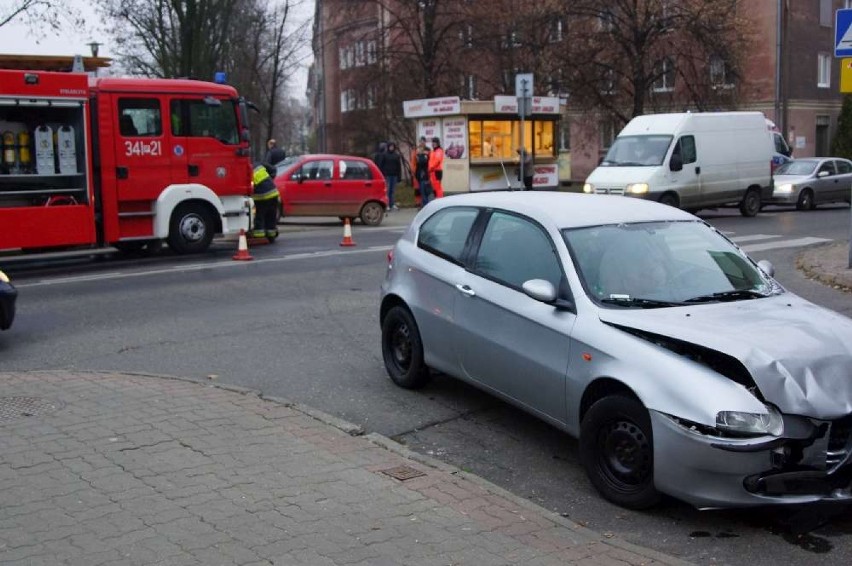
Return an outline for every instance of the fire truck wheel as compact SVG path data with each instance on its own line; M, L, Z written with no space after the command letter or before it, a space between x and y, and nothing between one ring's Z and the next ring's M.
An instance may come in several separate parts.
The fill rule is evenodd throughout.
M202 252L208 248L214 235L213 220L207 208L202 205L191 203L187 203L177 207L173 213L171 219L168 240L168 246L178 254L185 254Z

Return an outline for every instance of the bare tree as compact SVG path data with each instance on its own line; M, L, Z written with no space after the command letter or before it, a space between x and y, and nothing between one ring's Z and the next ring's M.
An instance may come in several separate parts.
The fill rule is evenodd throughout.
M231 85L258 107L260 120L253 120L251 137L256 144L275 135L280 123L288 118L279 114L281 101L286 98L288 80L299 67L298 54L307 41L308 23L294 23L292 10L304 0L96 0L110 28L122 65L133 74L157 77L189 77L212 80L216 71L225 72Z
M623 122L648 111L687 106L703 108L735 104L735 90L720 88L710 77L710 62L721 61L730 79L737 77L742 52L747 41L743 18L736 16L743 2L736 0L565 0L565 12L571 15L571 41L566 44L565 59L571 62L571 70L566 79L573 103L581 107L602 109ZM675 77L680 77L679 86L675 85Z
M11 0L11 2L0 7L0 28L12 22L21 22L38 36L41 30L46 26L53 29L59 29L63 20L76 26L82 25L79 13L76 9L66 6L65 0Z

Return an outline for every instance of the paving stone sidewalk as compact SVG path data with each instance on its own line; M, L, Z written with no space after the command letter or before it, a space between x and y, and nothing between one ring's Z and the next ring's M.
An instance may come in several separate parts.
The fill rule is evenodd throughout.
M797 267L803 271L806 275L841 291L852 292L852 271L849 267L849 242L837 242L825 245L809 247L799 254L796 261Z
M357 427L285 400L265 399L250 391L157 376L78 372L0 372L0 564L279 565L560 565L685 564L679 560L614 539L608 539L460 470L410 453L388 439L374 435L360 436Z

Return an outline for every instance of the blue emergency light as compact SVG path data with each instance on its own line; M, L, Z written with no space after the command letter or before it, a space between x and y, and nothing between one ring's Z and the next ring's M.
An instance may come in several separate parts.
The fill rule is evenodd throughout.
M227 73L219 71L221 72L216 72L214 75L214 82L218 84L225 84L226 82L226 74Z

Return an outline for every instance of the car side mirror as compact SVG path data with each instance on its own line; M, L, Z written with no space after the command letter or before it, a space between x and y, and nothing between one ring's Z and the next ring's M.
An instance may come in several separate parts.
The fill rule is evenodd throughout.
M553 284L548 281L541 279L532 279L523 283L522 288L525 294L534 299L541 302L552 305L557 308L563 310L574 310L574 303L567 300L558 298L557 291Z
M670 159L669 167L671 171L681 171L683 168L683 164L682 157L677 154L673 154Z
M250 140L250 132L248 128L242 128L240 136L241 141L244 142L249 142Z
M770 261L766 260L760 260L757 265L766 275L770 277L774 277L775 272L774 265Z
M829 176L830 172L825 170L822 170L817 173L817 177L819 178L823 178L824 177Z

